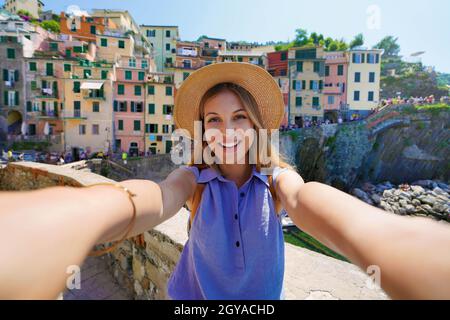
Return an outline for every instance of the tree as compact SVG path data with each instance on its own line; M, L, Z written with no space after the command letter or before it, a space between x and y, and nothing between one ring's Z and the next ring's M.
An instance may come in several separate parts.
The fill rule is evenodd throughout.
M296 36L294 42L293 40L293 45L297 47L303 46L307 44L309 39L308 40L308 35L307 30L298 28L300 29L296 29Z
M373 47L376 49L383 49L384 51L382 58L391 57L395 57L399 56L400 51L400 47L398 43L397 44L398 38L394 38L393 36L386 36L378 43Z
M364 38L362 33L356 35L352 41L350 42L349 47L352 49L363 45L364 43Z
M41 23L41 27L45 29L54 33L60 33L60 24L57 22L53 20L47 20L49 21L44 21Z

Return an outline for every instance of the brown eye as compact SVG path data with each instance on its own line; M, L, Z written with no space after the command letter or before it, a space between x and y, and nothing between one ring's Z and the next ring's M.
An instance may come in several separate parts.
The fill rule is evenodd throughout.
M214 118L210 118L207 122L208 123L214 122L218 122L220 119L216 117L212 117Z

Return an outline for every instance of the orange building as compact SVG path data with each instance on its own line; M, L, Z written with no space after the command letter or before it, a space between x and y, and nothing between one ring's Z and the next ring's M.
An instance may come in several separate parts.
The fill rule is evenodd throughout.
M88 17L84 16L78 17L72 17L68 16L63 12L61 12L60 19L60 28L62 34L68 34L80 40L91 42L96 42L96 34L103 34L106 29L117 29L116 25L110 18L104 17Z

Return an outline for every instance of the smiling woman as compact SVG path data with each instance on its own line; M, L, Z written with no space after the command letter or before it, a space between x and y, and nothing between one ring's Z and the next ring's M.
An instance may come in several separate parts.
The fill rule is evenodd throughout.
M261 141L259 135L244 144L239 135L232 136L225 130L277 129L283 116L284 105L278 85L264 69L244 63L219 63L199 69L186 79L177 94L174 120L178 127L193 132L193 121L202 121L204 128L227 132L223 140L202 142L204 149L210 148L214 152L246 145L245 163L189 164L176 169L161 183L145 180L126 180L117 185L98 185L87 188L57 187L34 191L0 193L0 298L55 298L63 288L67 277L67 266L81 264L95 244L119 240L125 235L132 237L152 228L172 217L187 203L193 217L190 234L177 265L168 282L168 295L173 299L284 299L284 240L279 213L282 206L298 227L363 269L380 270L381 286L392 298L450 298L450 227L426 219L401 217L386 213L332 187L316 182L305 183L299 174L276 156L277 152L270 149L272 140ZM266 144L269 150L269 164L262 164L259 155L255 164L250 163L248 148L256 144ZM236 154L235 150L224 155Z

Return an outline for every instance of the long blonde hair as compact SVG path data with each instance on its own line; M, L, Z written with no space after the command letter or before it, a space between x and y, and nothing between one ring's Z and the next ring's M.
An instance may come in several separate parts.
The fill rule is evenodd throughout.
M259 136L259 130L265 129L262 124L262 118L256 101L250 93L240 86L233 83L221 83L208 90L202 98L200 105L199 115L202 122L202 138L204 133L204 126L203 119L205 102L222 92L227 90L233 92L240 100L248 114L256 129L257 133L255 142L259 144L258 138ZM268 164L262 164L259 152L257 152L256 167L257 171L261 173L261 168L265 167L278 166L282 168L288 168L292 170L296 170L294 166L288 163L285 157L272 148L271 136L269 133L267 141L267 151L270 161ZM198 164L194 164L194 153L192 153L192 157L188 165L195 166L200 170L209 167L213 168L220 171L217 164L205 164L202 157L202 163ZM207 148L207 142L202 140L202 149Z

